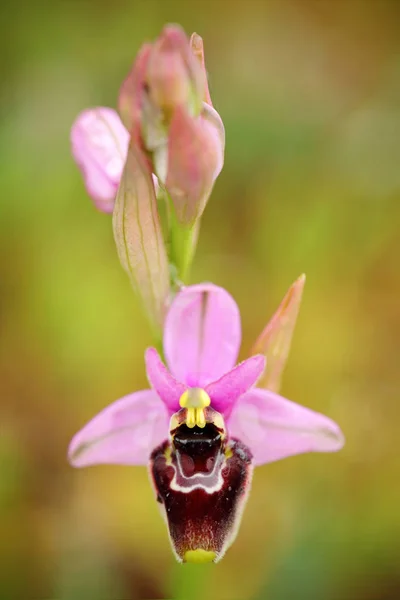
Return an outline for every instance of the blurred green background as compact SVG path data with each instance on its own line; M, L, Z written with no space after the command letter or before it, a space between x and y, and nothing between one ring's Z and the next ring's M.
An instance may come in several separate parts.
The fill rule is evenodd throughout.
M0 97L0 600L28 599L86 600L151 598L393 600L400 597L399 357L400 353L400 3L395 0L157 1L21 1L0 4L0 59L2 78ZM66 448L73 433L110 401L146 385L142 351L151 343L150 332L116 257L109 216L97 213L85 193L81 177L70 156L69 129L78 112L88 106L116 104L117 90L142 42L156 37L165 22L179 22L189 34L194 30L203 35L213 100L226 125L226 163L205 214L191 281L210 280L227 288L240 304L244 329L243 358L295 277L306 271L307 283L282 392L287 397L329 415L341 424L348 442L341 453L305 455L258 468L237 541L219 565L198 566L192 584L193 567L176 565L144 468L103 467L75 471L66 463Z

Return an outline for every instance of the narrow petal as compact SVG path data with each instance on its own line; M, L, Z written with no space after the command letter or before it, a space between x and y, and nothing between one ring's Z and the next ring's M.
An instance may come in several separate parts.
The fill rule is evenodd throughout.
M144 44L141 48L131 69L121 86L118 99L118 109L125 127L130 131L137 129L140 123L146 85L145 80L146 71L152 47L151 44Z
M290 350L291 342L301 302L303 290L305 282L305 275L303 274L295 281L288 291L277 310L257 340L252 350L255 353L261 353L265 355L267 359L267 367L263 378L258 386L275 392L279 391L282 376Z
M190 45L193 53L199 61L201 68L203 72L204 82L204 101L212 107L212 102L209 90L207 78L207 74L205 65L204 50L203 39L197 33L193 33L190 39Z
M116 194L121 177L127 153L129 141L129 135L116 112L109 108L99 107L94 109L88 109L79 114L71 129L71 143L73 156L81 171L84 178L86 188L89 195L94 201L97 208L104 212L112 212Z
M116 199L113 220L114 235L120 260L123 267L127 272L134 288L140 296L151 321L158 330L162 327L170 290L169 285L169 270L166 249L161 229L153 180L149 166L143 154L135 144L130 144L127 160Z
M175 111L170 125L168 141L168 161L166 185L167 190L173 201L178 221L187 225L193 224L202 214L212 190L214 183L222 168L224 157L225 135L222 120L216 111L210 105L203 103L203 113L198 117L192 117L184 107L178 107Z
M76 467L82 467L99 464L147 465L152 450L168 437L168 416L167 411L163 403L153 390L142 390L126 396L109 405L90 421L75 435L70 444L68 455L70 463Z
M341 449L344 444L344 437L338 425L328 417L292 402L270 391L259 389L255 389L246 393L236 404L228 421L229 435L240 440L249 447L254 457L255 465L272 462L292 455L310 452L333 452Z
M164 333L164 350L168 366L175 378L189 386L203 387L219 378L232 369L236 362L241 340L240 314L237 306L231 295L222 288L211 284L201 284L185 288L176 296L166 317Z
M186 386L179 382L170 374L168 370L162 362L156 348L148 348L145 353L145 359L147 375L150 384L170 411L175 412L179 409L179 399L186 390Z
M250 388L254 386L262 375L265 368L266 360L264 356L260 355L256 355L242 362L229 372L216 381L207 386L206 390L211 400L211 404L214 409L221 413L227 418L238 398L247 392Z

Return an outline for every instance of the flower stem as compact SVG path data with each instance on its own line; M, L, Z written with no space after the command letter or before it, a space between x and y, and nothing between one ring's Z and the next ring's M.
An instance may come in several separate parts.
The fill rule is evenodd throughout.
M187 279L196 248L199 229L199 220L190 226L179 223L177 219L174 207L171 199L167 194L169 226L169 257L171 269L171 273L176 275L172 279L172 284L175 288L177 283L183 282Z

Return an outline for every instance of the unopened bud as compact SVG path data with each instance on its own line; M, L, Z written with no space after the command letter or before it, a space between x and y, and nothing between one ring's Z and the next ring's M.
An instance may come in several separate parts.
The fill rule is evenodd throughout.
M150 99L163 113L167 121L177 107L184 106L193 114L199 114L201 107L204 85L203 72L190 47L188 38L182 29L174 24L165 27L153 46L146 71L146 82Z
M225 139L224 127L221 119L216 111L210 106L204 103L202 114L197 118L190 115L182 108L176 110L170 126L168 142L168 156L166 188L174 204L177 217L180 223L188 225L193 224L202 214L213 187L215 181L223 166Z

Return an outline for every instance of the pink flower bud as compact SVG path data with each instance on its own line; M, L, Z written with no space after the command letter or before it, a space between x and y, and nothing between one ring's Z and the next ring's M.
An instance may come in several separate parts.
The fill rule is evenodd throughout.
M120 113L136 145L146 150L152 162L152 169L166 189L174 205L178 222L191 227L202 214L216 179L223 167L225 138L224 126L218 113L213 109L208 88L204 59L203 40L195 33L189 41L182 29L175 25L165 27L155 44L146 44L140 51L131 71L121 87L118 104Z
M225 135L223 123L218 113L210 106L204 103L202 114L198 117L192 117L183 107L176 109L170 126L168 142L168 156L166 188L173 201L178 219L182 224L192 225L202 214L213 187L214 183L222 168L224 155Z
M273 316L257 340L252 350L252 353L263 353L267 359L267 368L259 386L274 392L278 392L280 387L281 377L284 370L290 349L294 329L297 319L305 283L305 275L303 274L292 284L278 308Z
M170 25L165 27L157 40L152 44L145 44L140 50L132 68L121 87L118 102L118 108L124 124L131 133L133 128L137 128L139 137L147 150L153 151L155 147L166 141L167 130L175 109L183 105L192 115L198 115L202 109L202 101L205 94L206 84L205 70L194 52L184 31L176 25Z
M204 86L203 72L190 47L188 38L182 29L174 24L165 27L153 46L149 59L146 75L146 80L150 101L168 116L179 106L185 106L196 114L200 113Z
M129 142L129 135L116 112L109 108L99 107L86 110L79 114L72 127L71 136L72 154L82 173L87 191L98 209L103 212L109 213L113 211L115 198L125 161Z

